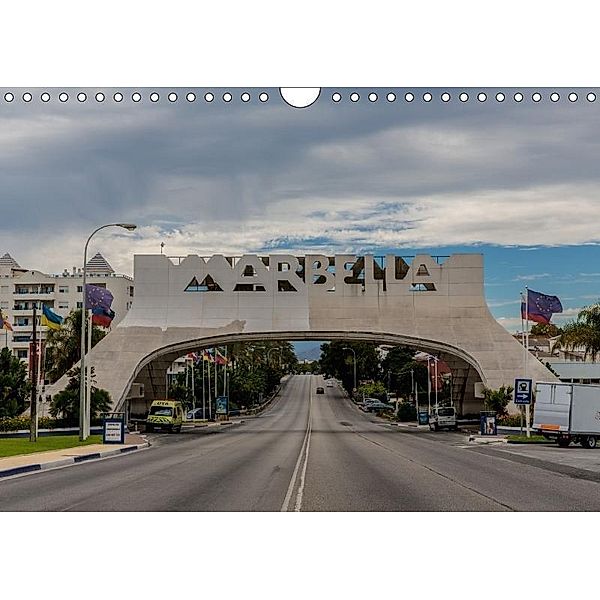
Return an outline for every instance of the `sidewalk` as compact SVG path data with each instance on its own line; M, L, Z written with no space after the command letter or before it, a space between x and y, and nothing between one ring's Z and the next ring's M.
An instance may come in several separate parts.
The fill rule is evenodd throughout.
M0 479L24 473L49 469L94 459L102 458L141 449L150 446L145 438L137 434L127 434L125 438L125 444L96 444L29 454L0 458Z

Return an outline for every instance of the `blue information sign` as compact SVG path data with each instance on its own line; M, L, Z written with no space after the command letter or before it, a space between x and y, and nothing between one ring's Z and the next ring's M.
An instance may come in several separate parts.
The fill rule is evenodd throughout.
M215 413L218 415L228 415L228 396L218 396L215 401L216 409Z
M517 378L519 379L515 379L515 394L514 403L517 405L530 405L532 401L532 379L521 379Z

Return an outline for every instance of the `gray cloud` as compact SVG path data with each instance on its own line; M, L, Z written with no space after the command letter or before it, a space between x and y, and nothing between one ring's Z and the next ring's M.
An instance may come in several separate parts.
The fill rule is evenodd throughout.
M135 236L110 237L114 264L129 271L132 251L155 251L163 238L173 253L259 250L268 246L346 250L407 245L414 247L476 243L554 245L600 242L600 234L596 228L599 178L596 158L600 149L600 112L584 100L577 103L485 102L459 103L454 89L452 103L388 101L333 104L328 100L332 91L324 90L318 103L304 110L290 109L272 89L269 103L254 101L242 105L237 91L233 103L182 100L186 90L178 90L180 101L170 104L164 92L156 105L145 98L140 104L89 101L58 103L56 90L50 90L54 100L42 104L36 91L32 103L17 102L0 104L0 251L10 250L22 260L54 271L77 260L84 235L98 224L116 220L134 221L143 226Z

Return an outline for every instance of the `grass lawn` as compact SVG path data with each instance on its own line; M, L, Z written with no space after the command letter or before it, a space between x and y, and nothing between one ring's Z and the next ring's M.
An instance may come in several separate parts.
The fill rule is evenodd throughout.
M552 441L540 435L533 435L529 438L524 434L522 435L509 435L507 438L509 443L526 443L524 444L548 443Z
M57 450L86 445L102 443L102 435L93 435L83 442L79 441L78 435L66 435L64 436L48 436L38 437L38 441L34 443L30 442L28 438L22 438L0 439L0 457L5 457L32 453L53 450Z

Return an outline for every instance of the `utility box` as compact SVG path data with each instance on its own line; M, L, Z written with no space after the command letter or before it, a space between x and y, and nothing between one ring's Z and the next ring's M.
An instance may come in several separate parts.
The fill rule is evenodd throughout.
M480 435L484 436L487 435L497 435L497 413L494 411L480 411Z

